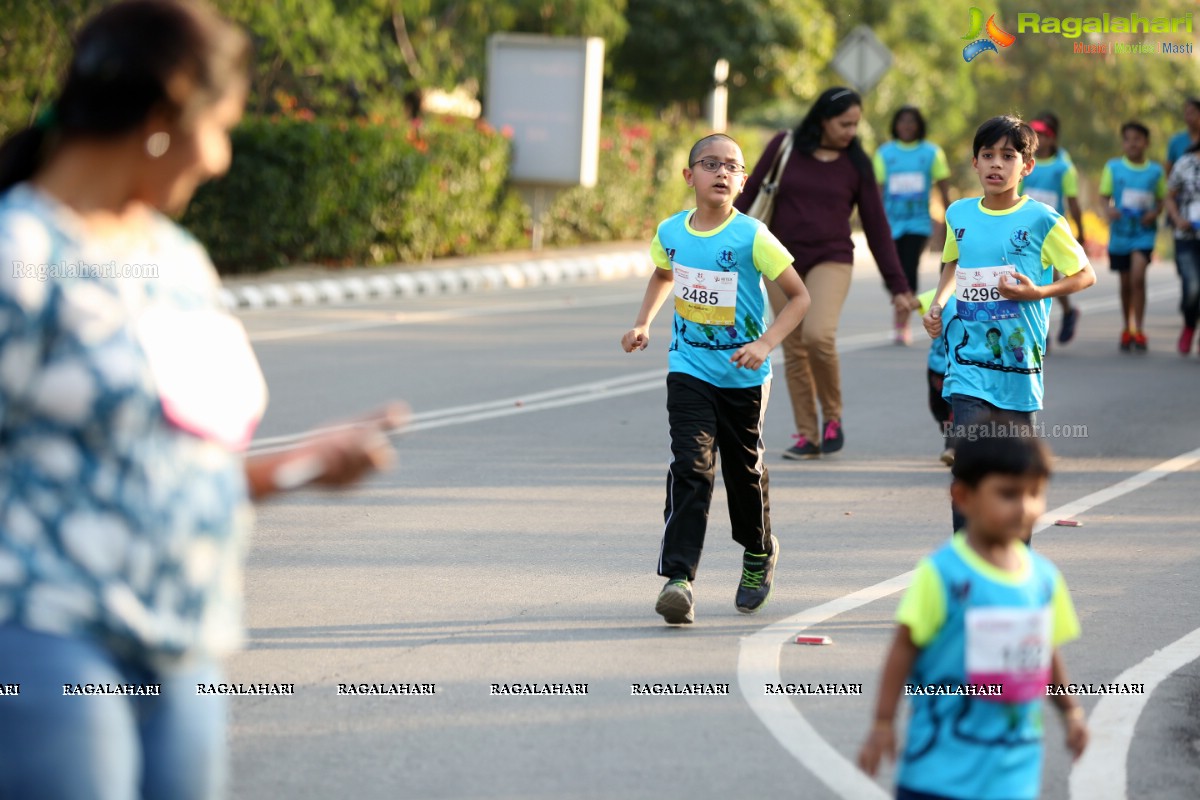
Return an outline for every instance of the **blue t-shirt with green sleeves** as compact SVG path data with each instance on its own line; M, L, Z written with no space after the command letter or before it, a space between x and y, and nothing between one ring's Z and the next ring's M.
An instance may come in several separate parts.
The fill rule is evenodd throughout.
M891 141L884 144L876 153L873 161L876 178L882 188L885 211L894 239L906 235L930 236L932 232L932 223L929 211L931 185L949 177L951 172L941 147L926 140L909 143Z
M775 280L794 261L788 251L760 221L731 208L731 214L716 230L697 231L690 225L693 210L680 212L660 223L650 249L655 267L673 272L674 325L668 360L670 371L686 373L721 388L745 388L762 385L772 376L769 357L758 370L745 369L729 362L734 351L759 338L766 329L766 303L762 276Z
M1113 254L1126 255L1135 250L1153 250L1157 234L1157 220L1148 225L1144 224L1140 218L1166 196L1166 182L1162 167L1157 163L1148 160L1140 164L1135 164L1125 157L1111 159L1106 163L1101 176L1099 192L1103 197L1111 197L1116 208L1121 211L1121 216L1111 222L1108 251Z
M919 563L909 588L896 611L896 622L906 626L919 652L906 682L927 691L910 696L910 715L904 749L899 759L897 783L908 790L971 800L1032 800L1039 796L1042 770L1044 686L1050 682L1050 662L1054 650L1080 635L1080 626L1063 576L1051 562L1018 541L1013 543L1020 567L1011 573L989 563L970 547L962 533ZM958 688L970 686L1002 687L1000 695L973 696ZM929 687L945 687L949 691L928 693Z
M1043 394L1042 361L1052 300L1021 302L1002 298L995 289L1000 272L1019 272L1040 287L1052 283L1054 269L1070 277L1088 265L1087 257L1070 230L1064 218L1045 205L1023 196L1013 207L1000 211L984 208L979 197L953 202L947 212L948 233L943 254L943 262L957 261L956 280L957 309L953 319L943 315L944 332L949 352L949 368L943 394L948 399L954 394L979 398L1001 409L1023 412L1040 410Z
M1185 129L1172 136L1168 143L1167 157L1167 161L1174 163L1178 161L1193 144L1190 132Z
M1030 174L1023 179L1019 188L1020 192L1051 207L1059 214L1064 214L1065 198L1078 197L1078 181L1076 168L1062 150L1054 156L1036 159L1035 165Z

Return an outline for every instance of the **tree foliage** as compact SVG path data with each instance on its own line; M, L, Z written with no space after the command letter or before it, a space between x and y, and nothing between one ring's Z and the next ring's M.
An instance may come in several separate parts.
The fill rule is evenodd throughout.
M249 30L256 47L250 112L303 111L318 117L399 117L404 95L412 90L455 89L477 94L486 83L486 41L491 34L508 31L603 37L607 44L606 99L609 109L638 109L646 115L699 119L712 84L715 60L728 58L731 119L779 126L793 124L824 86L846 83L828 65L837 44L855 25L868 24L893 53L893 67L866 97L863 136L869 148L884 142L891 114L902 104L917 104L928 117L930 138L944 146L966 192L973 189L969 172L969 138L981 120L998 113L1053 110L1063 119L1062 139L1086 178L1119 150L1119 124L1138 117L1153 130L1152 155L1160 158L1169 134L1178 129L1181 101L1200 92L1195 56L1078 55L1072 44L1170 38L1158 36L1086 35L1075 41L1055 34L1020 33L1012 46L966 63L961 56L969 6L926 0L690 0L210 0ZM0 136L30 123L53 97L77 26L106 0L0 0ZM1181 16L1192 9L1185 0L1161 0L1151 8L1132 0L1115 0L1103 9L1112 16L1129 14ZM999 0L987 8L1008 31L1017 33L1017 14L1029 11L1027 2ZM1048 14L1085 17L1097 13L1091 0L1056 0Z
M684 107L695 117L714 85L713 69L718 59L729 60L730 114L760 105L779 95L811 96L819 90L813 79L833 52L834 26L832 14L820 0L694 0L685 4L669 0L628 0L629 33L612 58L612 87L647 108Z

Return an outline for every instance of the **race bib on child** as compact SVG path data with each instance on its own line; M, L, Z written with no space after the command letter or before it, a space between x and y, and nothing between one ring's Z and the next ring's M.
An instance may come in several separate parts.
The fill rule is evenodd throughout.
M676 313L686 320L705 325L731 326L735 324L738 273L697 269L673 263L675 306Z
M245 450L266 406L266 385L242 324L230 315L211 309L185 311L176 309L152 308L142 314L137 323L137 334L155 381L165 417L175 426L199 437L216 441L233 450Z
M999 292L999 283L1001 276L1009 276L1011 284L1015 268L1010 265L970 268L956 267L956 289L955 296L958 303L958 316L975 321L989 321L1019 317L1017 301L1004 298Z
M1000 702L1027 702L1044 696L1050 678L1052 621L1049 608L1034 609L997 607L968 608L965 615L966 633L965 661L968 684L978 686L1002 686L1000 695L982 694L982 699Z
M1154 207L1155 201L1153 193L1149 191L1140 189L1124 188L1121 194L1120 206L1123 210L1141 213L1149 210Z
M1059 194L1055 191L1043 189L1030 188L1025 191L1031 199L1057 209L1059 202Z
M888 176L887 192L890 196L900 199L915 199L924 194L926 187L926 179L924 174L920 172L899 172Z

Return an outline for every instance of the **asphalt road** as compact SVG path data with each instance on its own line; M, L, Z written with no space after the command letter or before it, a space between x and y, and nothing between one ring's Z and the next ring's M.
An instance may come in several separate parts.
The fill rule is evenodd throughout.
M332 307L242 312L272 390L260 445L399 397L414 409L413 426L396 438L400 467L347 494L305 491L261 507L245 578L249 647L227 663L230 681L297 684L295 696L233 698L233 798L690 798L883 796L881 789L827 786L866 733L898 592L879 596L819 622L807 632L832 636L832 648L777 643L752 656L749 636L774 623L799 630L798 614L907 572L949 534L948 471L937 461L941 440L926 406L925 340L907 349L888 343L890 309L873 269L860 264L842 324L846 449L836 457L800 464L779 459L790 432L787 393L779 380L767 419L772 520L783 546L775 594L762 614L745 618L732 605L740 565L718 481L704 562L696 583L697 623L684 629L666 627L652 610L661 581L655 574L668 446L663 382L669 318L660 315L649 351L627 356L617 344L640 303L644 279ZM1178 282L1169 263L1151 269L1150 353L1118 354L1114 277L1105 270L1088 294L1077 341L1051 351L1047 371L1046 425L1086 426L1050 442L1058 457L1049 508L1059 508L1200 447L1200 358L1176 355ZM1064 572L1082 619L1084 637L1063 650L1069 671L1080 682L1106 683L1200 626L1199 468L1194 458L1183 467L1081 511L1081 528L1049 527L1035 542ZM1200 664L1190 660L1147 695L1125 760L1129 798L1193 798L1200 779ZM863 684L862 696L782 698L756 710L747 698L764 692L744 680L775 664L783 682ZM1044 798L1067 798L1069 764L1056 720L1049 712ZM631 684L728 684L727 696L632 696ZM338 696L341 683L437 684L433 695ZM493 696L492 684L587 684L586 696ZM798 713L831 754L778 739Z

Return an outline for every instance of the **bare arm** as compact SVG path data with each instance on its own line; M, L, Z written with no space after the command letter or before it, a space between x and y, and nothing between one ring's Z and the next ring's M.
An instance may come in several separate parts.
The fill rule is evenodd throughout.
M1067 200L1068 211L1075 223L1078 234L1078 241L1082 243L1084 240L1084 231L1082 214L1080 205L1077 197L1068 197Z
M1067 747L1072 751L1074 758L1078 759L1086 747L1089 737L1084 711L1069 695L1055 695L1051 698L1062 715L1067 729L1066 738ZM1056 686L1066 685L1068 681L1063 660L1057 647L1053 654L1051 664L1051 683Z
M953 293L955 282L955 272L958 260L944 263L938 286L929 308L923 319L924 327L931 338L936 338L942 334L942 324L941 314L945 303Z
M740 348L731 355L730 362L747 369L759 369L769 356L770 352L801 322L810 305L811 299L807 289L796 270L789 265L774 281L789 299L771 324L759 339Z
M944 247L947 231L947 227L945 219L945 210L949 208L951 202L949 194L950 183L948 178L943 178L936 182L943 208L943 217L941 222L936 225L934 233L930 241L930 248L931 252L941 253Z
M622 346L625 351L644 350L649 344L649 327L662 305L672 292L674 276L672 271L655 267L650 277L642 303L633 327L622 338Z
M1001 275L997 289L1003 298L1024 302L1035 301L1047 298L1066 296L1087 289L1096 282L1096 275L1090 264L1086 264L1074 274L1048 284L1039 286L1026 276L1015 272L1010 275Z
M258 502L280 492L294 490L310 483L328 487L343 487L358 481L369 472L390 466L394 459L394 451L385 434L402 426L408 415L407 408L401 404L393 404L359 419L320 434L316 434L309 440L280 452L246 456L244 470L251 499Z
M788 267L773 282L783 290L789 300L760 339L773 349L800 324L811 304L811 298L803 281L794 268Z
M912 642L910 631L906 625L898 625L882 674L872 727L860 751L858 763L861 769L869 775L875 775L882 757L886 756L891 760L895 760L896 742L894 728L894 719L905 681L919 652L919 648Z
M949 188L950 184L949 179L945 178L937 181L937 185L943 205L943 209L948 209L951 203L949 195Z

